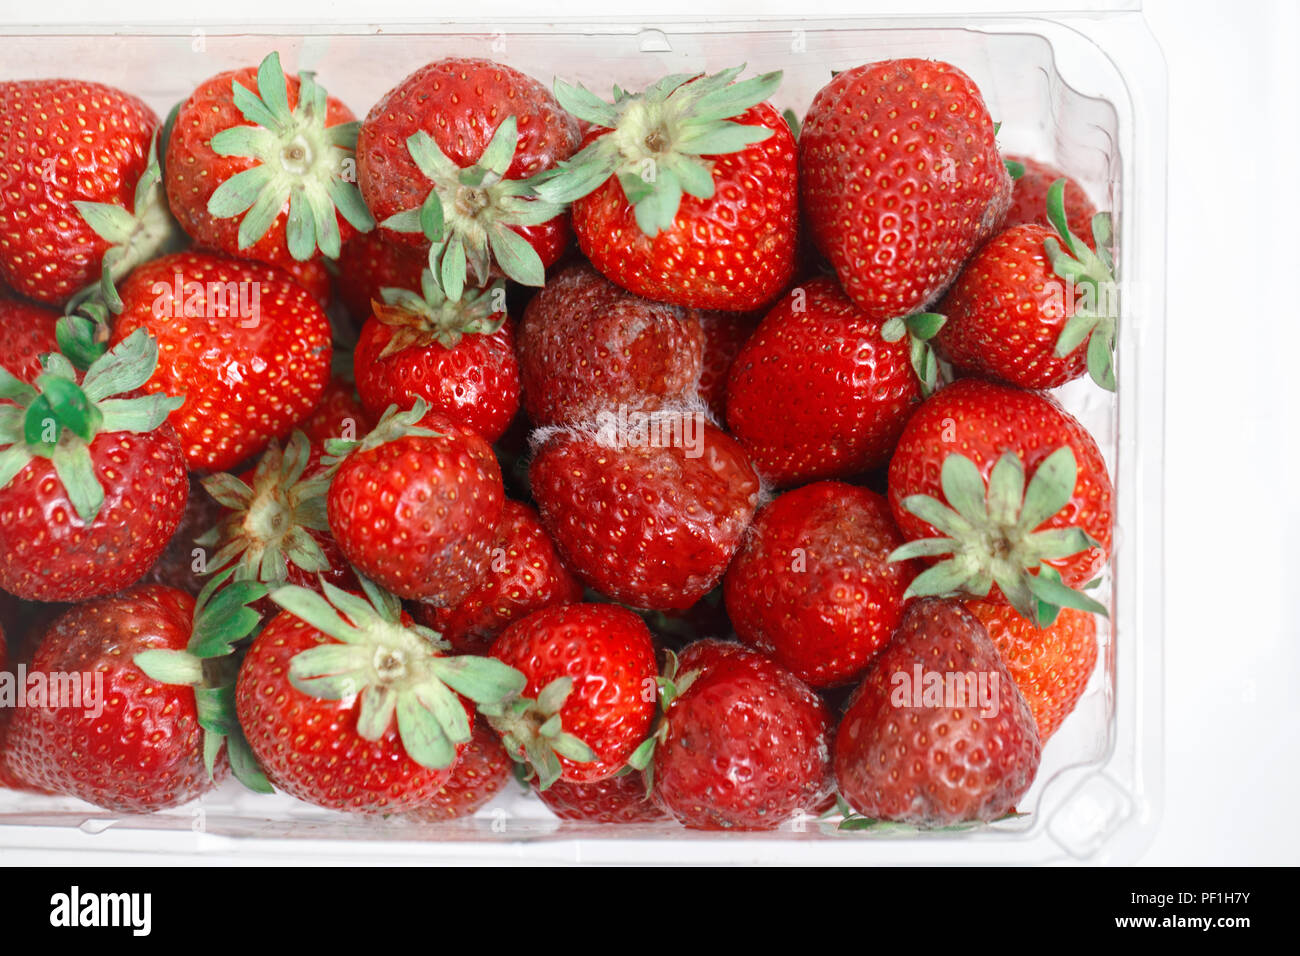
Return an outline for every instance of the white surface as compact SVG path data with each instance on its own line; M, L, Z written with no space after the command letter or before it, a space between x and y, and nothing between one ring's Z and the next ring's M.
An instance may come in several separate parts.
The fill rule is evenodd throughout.
M1295 275L1293 229L1300 215L1295 164L1300 83L1289 63L1300 28L1300 13L1290 0L1254 4L1147 0L1147 17L1166 54L1170 75L1170 109L1167 487L1166 794L1160 828L1141 862L1152 864L1300 863L1300 830L1292 824L1297 783L1293 726L1300 711L1300 631L1290 611L1300 560L1282 541L1300 537L1300 508L1287 479L1300 470L1299 387L1290 374L1300 340L1288 279ZM291 22L357 16L352 4L226 0L221 19L236 22L244 15ZM659 0L657 16L789 14L793 5L752 0ZM125 19L175 20L176 7L153 0L121 0L112 12ZM414 19L411 11L431 9L395 0L368 0L365 14L373 19ZM535 16L543 9L516 1L483 1L470 12L475 16ZM565 15L635 16L635 7L588 1L564 4ZM105 22L104 5L79 0L58 12L60 22ZM796 8L803 15L861 14L859 3L823 2ZM30 20L31 7L0 9L0 22ZM40 862L46 853L17 851L6 862ZM59 861L76 862L75 851Z

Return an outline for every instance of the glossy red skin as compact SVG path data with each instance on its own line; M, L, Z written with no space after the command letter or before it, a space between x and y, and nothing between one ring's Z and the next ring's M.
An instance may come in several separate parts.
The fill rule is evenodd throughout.
M146 392L185 396L185 403L168 417L184 445L187 464L191 470L216 471L229 469L264 450L272 439L283 439L318 407L331 373L332 335L327 316L307 291L283 271L271 265L199 252L185 252L164 256L138 268L119 289L125 308L115 322L111 344L118 344L137 328L146 328L159 342L159 364L144 388ZM238 304L222 313L218 303L192 296L189 283L233 283L242 290L251 310L253 289L258 290L258 315L241 316ZM182 298L175 298L176 276L182 282Z
M832 720L824 702L803 682L759 653L741 645L708 640L691 645L681 656L678 670L679 680L698 670L691 684L672 703L665 718L666 736L655 749L654 782L656 797L678 821L693 829L769 830L777 828L797 812L814 813L824 802L829 785Z
M890 344L881 336L881 323L860 311L831 278L815 278L792 290L768 313L732 363L727 386L727 423L764 479L781 488L823 478L845 478L885 464L910 414L921 400L920 384L911 366L906 338Z
M563 780L557 781L545 790L534 789L542 802L562 820L604 824L635 824L654 823L671 820L667 813L647 795L645 778L639 773L633 772L614 776L592 783L571 783Z
M1082 292L1075 293L1072 283L1057 277L1046 254L1044 243L1056 233L1042 225L1022 224L1005 229L983 246L968 262L936 310L948 317L935 339L936 349L961 372L994 378L1023 388L1042 389L1057 387L1083 375L1087 369L1087 339L1064 357L1055 356L1056 343L1075 310Z
M312 297L323 310L329 309L332 299L332 276L320 257L305 261L300 261L290 258L280 263L281 267L300 285L308 291Z
M23 295L50 305L61 306L76 292L99 279L102 258L110 244L95 233L72 204L76 201L107 203L134 210L134 187L147 166L148 150L159 120L152 110L138 98L103 84L65 79L0 82L0 113L5 120L0 129L0 277Z
M406 818L419 822L437 823L472 815L484 806L504 788L512 776L513 762L495 733L485 721L479 719L474 723L471 741L464 747L447 780L428 802L409 812Z
M510 623L544 607L580 602L583 592L582 586L561 561L534 508L526 504L507 499L504 504L492 549L492 558L486 574L472 592L454 606L441 608L420 604L413 605L412 612L417 621L438 631L457 654L483 654Z
M740 544L757 504L759 481L740 447L732 438L700 418L700 457L690 457L680 444L667 447L604 447L580 432L556 432L539 447L530 468L530 480L541 518L567 565L589 586L621 603L646 610L686 609L715 587Z
M814 98L803 125L799 143L801 201L813 245L831 262L847 294L870 319L883 320L912 313L938 296L954 278L962 262L999 227L1011 200L1012 182L997 151L993 122L974 82L954 66L938 61L903 59L867 64L838 73Z
M349 561L372 580L400 597L449 606L463 600L488 573L492 544L503 506L504 494L499 465L489 445L475 433L431 413L421 424L440 433L440 437L404 436L371 449L355 451L344 460L330 486L327 499L328 519L336 541Z
M1098 211L1081 186L1073 179L1053 166L1020 155L1008 155L1006 159L1023 163L1026 173L1014 182L1012 201L1004 223L1004 228L1025 223L1049 225L1046 209L1046 199L1049 188L1057 179L1065 178L1064 204L1069 230L1090 246L1094 246L1092 231L1092 218Z
M701 373L704 339L698 312L646 300L615 285L586 264L569 267L549 281L528 303L519 331L518 350L524 407L535 426L587 421L603 410L647 411L690 398Z
M451 349L433 340L426 346L413 345L381 358L395 331L373 315L363 326L354 354L354 372L358 394L367 412L377 420L391 403L408 410L419 399L424 399L432 409L481 435L489 444L499 439L518 411L520 386L513 322L506 316L503 326L493 334L467 334Z
M148 584L121 594L73 607L56 620L46 632L28 670L34 672L89 675L102 672L102 715L89 717L81 704L65 707L23 707L15 712L7 741L6 762L11 772L30 785L78 798L118 813L144 813L185 804L213 787L203 763L203 734L198 722L194 691L189 686L163 685L146 676L133 662L134 655L146 649L184 650L190 637L194 600L182 591Z
M1064 508L1041 525L1039 530L1077 526L1092 536L1101 545L1069 557L1046 562L1057 570L1067 586L1077 588L1094 579L1109 558L1113 527L1114 491L1100 450L1089 432L1050 396L978 379L963 379L938 391L919 408L902 434L889 468L888 497L897 524L907 540L941 536L936 528L902 508L903 499L914 494L924 494L945 501L940 480L942 463L949 453L957 452L974 461L986 484L998 457L1010 450L1023 461L1027 485L1041 461L1064 445L1070 445L1077 461L1076 491ZM996 584L990 591L990 600L1006 603Z
M649 734L657 710L655 685L658 669L653 642L644 621L629 610L610 604L572 604L545 608L512 623L491 646L491 656L521 671L528 681L520 696L533 699L552 681L566 676L573 678L573 687L559 711L563 730L582 739L597 754L594 762L580 763L558 754L563 780L578 783L592 783L616 774Z
M820 482L787 492L759 511L723 582L729 616L740 638L814 687L834 686L855 679L888 641L902 617L905 590L916 572L911 562L890 563L887 556L903 543L884 497L867 489L837 482Z
M351 440L360 440L370 431L374 423L356 395L354 385L336 376L327 384L322 398L315 411L299 425L310 442L319 445L332 438L347 438Z
M383 814L414 810L431 802L452 777L455 768L431 769L416 763L405 751L394 719L379 741L366 741L357 731L361 697L354 696L339 700L321 700L294 689L287 676L294 656L317 645L339 643L286 611L273 618L251 644L242 664L236 686L237 718L262 769L276 788L306 802L326 808L364 814ZM473 710L467 707L467 717L473 720Z
M714 310L700 311L700 322L705 337L701 372L696 387L696 393L706 404L717 421L721 423L726 421L726 390L731 368L744 345L753 334L762 318L753 314L722 312Z
M224 182L261 163L253 157L217 155L209 145L213 136L226 129L252 125L235 105L232 91L235 81L252 93L258 90L256 66L222 72L201 83L181 106L167 144L164 167L166 192L171 211L182 228L200 245L233 256L281 264L293 261L285 236L290 204L287 200L265 234L245 250L238 247L238 231L243 215L221 218L210 216L207 206L212 195ZM336 98L327 97L326 128L356 120L354 114ZM286 74L287 101L290 109L296 108L300 83L296 75ZM341 238L345 241L356 232L343 216L336 213Z
M42 307L0 297L0 366L23 381L31 383L43 372L39 357L46 353L59 351L55 328L59 313Z
M188 485L180 443L169 425L146 434L119 432L98 434L88 446L96 478L104 489L104 501L95 520L88 525L77 514L49 459L35 456L4 488L0 488L0 587L23 599L41 601L82 601L117 591L138 581L161 555L179 524L186 507Z
M968 821L993 821L1013 811L1032 783L1039 765L1041 746L1030 710L980 623L956 602L922 598L911 605L896 635L855 694L836 734L834 765L839 792L858 814L875 819L902 822L924 827L941 827ZM998 675L996 715L984 716L978 702L972 706L913 706L909 686L894 675L903 674L911 681L919 665L923 672L985 674L991 692L993 674Z
M712 164L715 194L707 201L684 193L673 225L651 238L643 233L617 179L613 177L571 206L573 226L580 248L598 270L621 287L646 298L694 308L747 311L766 306L788 285L795 271L798 236L797 145L783 117L768 103L760 103L731 120L738 124L771 128L773 135L732 154L702 157ZM584 145L610 131L596 126L586 134Z
M1074 709L1085 690L1098 658L1097 623L1093 614L1064 607L1053 624L1040 630L1010 606L970 600L964 606L983 625L1029 706L1044 745Z
M383 288L399 288L420 292L422 271L428 267L427 258L420 250L388 241L379 230L357 235L345 244L338 262L337 294L358 327L373 315L372 302L383 299L381 293Z
M561 108L548 89L536 80L508 66L483 59L453 57L435 61L411 74L376 103L362 124L357 143L358 183L363 197L378 223L403 210L419 207L434 185L419 170L407 149L407 138L420 129L430 135L448 158L463 169L476 163L502 121L516 115L519 140L513 160L504 177L508 179L528 179L572 156L579 139L576 121ZM567 244L568 227L563 214L541 226L515 229L532 246L547 267L557 259ZM430 242L421 235L395 232L380 226L378 232L387 241L426 250Z

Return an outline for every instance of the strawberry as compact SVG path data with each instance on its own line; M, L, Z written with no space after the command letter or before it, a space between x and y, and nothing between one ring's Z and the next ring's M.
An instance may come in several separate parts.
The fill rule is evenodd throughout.
M680 822L694 829L773 830L799 811L812 812L822 804L829 788L831 721L826 705L806 684L765 657L740 645L705 639L687 648L664 690L664 718L653 757L653 781L656 799Z
M661 610L688 608L716 585L739 546L758 502L759 481L740 446L697 412L662 411L627 424L609 420L597 426L542 433L529 474L541 517L567 564L585 583L604 595L635 608Z
M868 64L840 72L815 96L804 122L799 142L801 201L810 236L817 249L830 261L846 293L869 319L882 320L910 315L938 296L955 277L963 261L998 228L1010 203L1012 182L996 149L994 124L974 82L956 67L940 61L901 59Z
M19 301L0 298L0 366L22 381L31 385L42 372L41 355L59 350L56 333L57 313L39 306Z
M288 259L278 263L293 279L298 284L308 291L315 302L324 310L328 310L332 301L332 275L321 258L302 261Z
M1114 391L1113 351L1118 315L1113 263L1107 246L1110 234L1109 217L1099 216L1093 243L1101 252L1096 254L1066 227L1062 200L1063 180L1049 190L1046 208L1059 233L1038 224L1014 225L995 236L969 261L938 307L947 319L934 338L939 351L961 371L993 377L1024 388L1052 388L1081 376L1087 368L1097 383Z
M884 497L869 490L837 482L820 482L787 492L760 510L724 581L727 608L738 636L814 687L834 686L856 678L886 643L902 618L903 595L915 572L908 564L888 563L889 554L904 543Z
M969 600L964 606L985 628L1030 708L1043 744L1054 734L1079 701L1096 664L1098 653L1096 617L1091 614L1071 608L1062 608L1056 620L1039 629L1009 606Z
M491 656L523 673L527 682L520 696L511 702L479 709L501 735L508 754L531 767L543 789L560 778L575 783L590 783L610 777L620 771L649 734L655 714L657 666L654 647L647 627L635 613L609 604L574 604L544 608L512 623L492 645Z
M198 539L216 525L223 511L221 505L205 492L198 478L190 474L185 511L178 526L162 554L142 579L142 583L162 584L195 595L200 593L208 579L207 549L200 545Z
M119 344L89 368L78 386L76 371L60 353L49 353L33 386L0 369L0 586L25 600L80 601L119 590L137 581L156 562L178 525L186 506L187 483L181 445L165 418L180 402L162 395L130 397L152 374L158 353L155 342L142 331Z
M331 333L328 319L309 293L275 266L200 252L185 252L165 256L137 269L120 289L124 308L114 325L112 343L143 327L158 339L162 360L144 390L185 396L185 403L171 415L171 422L181 439L189 469L209 471L231 468L265 449L272 439L285 437L318 406L330 375Z
M497 526L490 564L484 579L460 602L448 608L416 603L411 610L415 619L436 631L458 653L484 653L510 623L544 607L579 602L584 590L561 561L534 508L512 500L506 500Z
M381 299L384 288L398 288L418 292L422 287L421 276L427 265L427 257L411 247L386 240L381 229L355 237L344 245L338 264L336 287L339 298L358 327L373 314L372 303Z
M435 411L481 435L489 444L500 438L518 410L520 385L513 324L506 312L505 284L498 282L485 289L465 291L457 302L446 299L429 270L423 271L421 293L400 289L384 289L383 300L373 303L373 315L363 326L354 354L355 381L366 412L377 418L391 404L410 409L416 399L424 399Z
M358 126L352 113L317 84L310 71L288 79L282 70L278 53L271 52L258 67L227 71L206 80L181 104L171 123L164 162L166 190L171 209L183 228L200 245L226 254L272 262L312 259L320 253L335 259L353 230L367 231L374 224L356 186L354 152Z
M536 793L552 812L562 820L604 824L645 824L670 820L670 816L647 794L646 782L640 772L620 773L593 783L573 783L559 779L546 789L536 789Z
M458 300L467 283L482 287L496 274L527 285L542 286L545 268L557 260L568 242L568 226L561 206L536 199L530 181L571 155L578 142L577 125L540 83L515 69L484 59L447 58L418 69L377 102L362 124L356 145L360 188L386 239L428 251L428 264L449 300Z
M559 103L589 125L581 151L536 187L545 200L572 203L573 228L583 252L600 272L622 287L644 298L697 308L746 311L770 304L794 274L798 231L796 143L783 117L766 101L782 80L780 71L733 83L743 68L737 67L708 76L685 74L666 77L638 95L616 90L612 105L584 89L556 80Z
M263 593L260 587L228 590L214 598L212 587L197 600L184 592L158 585L143 585L128 591L74 606L49 625L31 662L30 673L42 675L51 697L42 705L21 708L14 714L5 756L9 771L29 785L81 799L115 812L140 813L181 805L209 790L230 764L251 787L266 790L234 725L229 702L230 689L212 684L203 663L229 655L231 642L245 636L258 619L243 603ZM80 688L80 698L54 700L55 687Z
M1011 812L1033 782L1042 750L1030 710L980 623L957 603L931 598L917 601L909 608L895 636L857 690L839 726L834 748L834 766L839 792L853 810L871 820L894 821L924 827L942 827L970 821L994 821Z
M103 278L109 289L136 265L153 257L173 239L174 229L162 197L156 160L152 152L158 121L153 111L138 98L103 84L64 79L0 82L0 203L0 277L25 296L58 307Z
M511 778L513 763L497 736L485 723L479 721L474 723L470 740L461 753L445 783L428 801L406 814L406 818L418 822L437 823L472 815L484 806L503 789Z
M464 600L486 575L504 495L499 465L489 445L476 433L428 410L420 399L412 410L400 413L394 407L361 443L352 443L331 482L326 500L329 526L346 558L367 576L402 598L421 600L437 605L452 605Z
M706 310L699 313L704 340L701 372L696 385L696 394L704 401L715 420L721 423L726 421L726 390L730 371L742 348L755 331L761 318L751 313L734 313Z
M373 426L373 419L362 406L351 379L350 360L346 377L336 372L326 386L322 399L314 412L301 423L301 430L312 443L322 445L329 439L357 440L364 437ZM350 359L345 353L335 352L336 359Z
M1092 247L1092 222L1097 210L1080 184L1051 165L1018 155L1006 155L1005 161L1019 176L1015 177L1011 204L1003 224L1004 229L1027 222L1043 226L1049 223L1047 212L1047 196L1050 188L1058 179L1065 179L1064 195L1063 199L1069 230L1082 238Z
M413 623L396 598L362 579L365 598L324 584L324 595L294 586L279 587L270 597L285 610L270 621L250 646L241 666L235 692L237 716L254 754L276 788L317 806L371 815L410 811L429 804L448 783L472 736L472 708L463 698L486 705L511 699L525 684L522 675L489 658L443 656L436 634Z
M1101 570L1110 553L1113 519L1113 490L1101 451L1083 426L1046 395L975 379L964 379L949 385L927 400L909 420L889 466L890 506L908 544L894 553L894 560L951 555L914 578L907 595L963 594L1011 604L1026 618L1039 621L1049 606L1068 606L1105 614L1104 607L1072 589L1088 583Z
M869 318L828 278L816 278L790 291L767 315L733 361L727 387L727 422L764 479L782 487L822 478L845 478L885 464L910 414L921 399L921 386L909 364L909 345L885 340L880 321Z
M519 332L518 349L526 412L536 426L591 420L601 411L623 408L630 412L647 412L665 404L690 398L701 373L703 338L698 312L648 301L618 287L586 264L569 267L551 280L527 305Z

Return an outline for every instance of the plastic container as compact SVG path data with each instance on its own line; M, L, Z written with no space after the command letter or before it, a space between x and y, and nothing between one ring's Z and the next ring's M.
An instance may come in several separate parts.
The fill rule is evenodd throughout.
M888 830L845 833L808 816L767 834L706 834L677 827L598 827L556 822L542 804L513 786L473 819L420 827L317 810L285 796L257 797L231 783L192 805L146 817L119 818L79 802L0 791L0 860L36 861L92 852L105 861L140 859L141 852L199 861L217 856L250 861L759 861L883 863L1133 861L1151 838L1162 798L1162 558L1165 91L1164 63L1138 11L1106 9L1082 15L896 16L871 20L659 23L459 24L212 29L134 28L130 35L0 33L0 76L7 79L69 75L113 84L147 99L161 115L202 80L222 70L255 63L277 48L288 70L310 69L359 115L413 69L444 55L494 57L548 82L557 74L602 93L616 82L633 89L669 72L718 70L744 61L752 70L785 70L776 102L801 116L831 71L885 58L920 56L951 61L975 78L1000 128L1001 147L1052 162L1080 180L1100 207L1116 214L1122 299L1117 398L1082 380L1058 391L1065 404L1097 436L1116 485L1117 542L1103 597L1113 612L1098 634L1103 648L1085 697L1046 748L1036 783L1020 807L1026 816L972 831L914 834Z

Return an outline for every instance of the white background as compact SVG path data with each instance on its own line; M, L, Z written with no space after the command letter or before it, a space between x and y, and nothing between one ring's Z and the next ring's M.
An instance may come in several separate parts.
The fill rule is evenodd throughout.
M1295 824L1300 760L1296 725L1300 710L1300 557L1300 503L1291 482L1300 477L1299 390L1293 375L1300 348L1300 310L1296 302L1300 88L1294 57L1300 34L1300 6L1290 0L1267 3L1148 0L1145 13L1168 61L1170 98L1167 428L1167 602L1165 648L1165 803L1158 832L1140 862L1152 864L1300 863L1300 828ZM655 7L595 2L552 4L480 0L463 12L472 17L562 15L671 17L675 15L862 15L875 5L833 0L775 3L764 0L656 0ZM331 18L413 20L451 9L445 4L366 0L360 13L356 1L222 0L221 21L323 22ZM66 23L193 19L196 11L158 0L78 0L36 15ZM33 4L0 0L0 22L27 23L35 16ZM1025 7L1026 3L990 1L971 8ZM958 9L959 0L936 5Z

